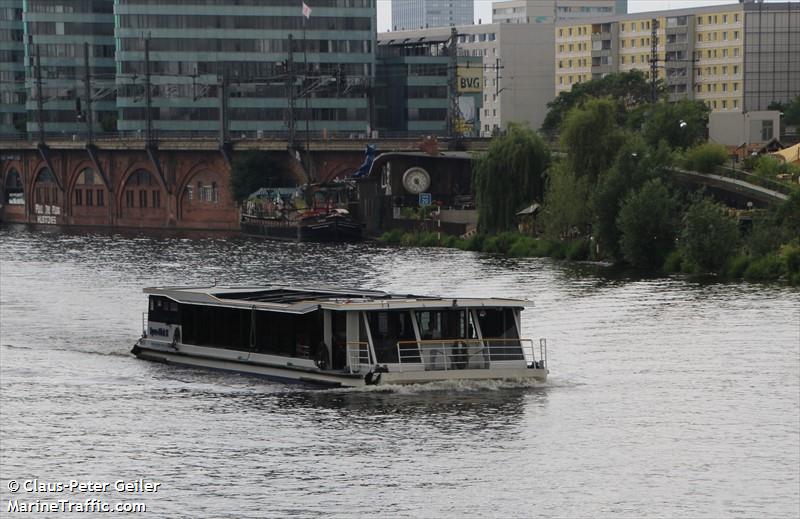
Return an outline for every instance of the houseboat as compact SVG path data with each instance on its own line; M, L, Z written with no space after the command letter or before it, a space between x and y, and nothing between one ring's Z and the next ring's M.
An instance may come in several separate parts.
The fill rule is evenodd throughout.
M525 379L544 382L548 374L546 344L521 337L520 315L523 309L532 303L522 300L494 298L449 298L394 294L369 290L350 290L326 287L211 286L207 287L146 287L149 309L143 316L143 333L131 351L139 358L167 363L238 372L262 376L279 381L331 387L359 387L369 385L408 384L450 380Z

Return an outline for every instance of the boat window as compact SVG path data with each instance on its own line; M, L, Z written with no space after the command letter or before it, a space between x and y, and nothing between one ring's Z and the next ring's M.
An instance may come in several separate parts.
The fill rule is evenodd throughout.
M477 337L475 330L467 311L462 309L457 310L431 311L418 311L416 314L422 340L453 339L459 338L464 339L473 339Z
M384 311L382 312L368 312L367 317L378 362L389 363L398 361L397 345L398 341L416 341L410 311Z
M478 319L484 342L491 350L492 357L498 360L518 360L524 358L518 333L513 309L506 308L502 309L481 309L477 310Z
M179 313L177 303L162 296L150 296L149 301L149 305L148 320L150 321L168 324L179 324Z

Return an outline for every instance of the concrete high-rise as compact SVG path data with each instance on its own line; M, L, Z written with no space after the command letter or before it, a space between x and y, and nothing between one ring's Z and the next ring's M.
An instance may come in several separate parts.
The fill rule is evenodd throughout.
M625 14L627 10L627 0L505 0L492 3L492 23L552 23L556 20L566 20L620 14Z
M474 0L391 0L392 14L392 30L411 30L424 28L445 27L456 25L469 25L473 23L474 17Z

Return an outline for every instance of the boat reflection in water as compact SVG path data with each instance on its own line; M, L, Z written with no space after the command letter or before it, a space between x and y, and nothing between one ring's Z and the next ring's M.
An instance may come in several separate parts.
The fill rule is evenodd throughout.
M134 354L144 359L253 374L280 381L334 387L356 387L385 384L406 384L456 380L526 380L545 381L548 373L545 342L541 340L536 348L531 340L520 337L520 315L529 302L512 299L484 298L448 298L390 294L378 291L341 289L326 287L215 287L156 287L143 290L149 297L149 310L143 318L144 332L132 350Z

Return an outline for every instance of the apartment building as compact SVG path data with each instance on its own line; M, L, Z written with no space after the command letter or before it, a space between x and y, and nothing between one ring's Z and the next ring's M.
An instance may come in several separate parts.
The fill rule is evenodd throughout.
M492 3L492 23L552 23L557 20L576 19L623 14L627 13L627 0L507 0Z
M473 23L474 17L474 0L391 0L392 29L397 30L409 30L434 27L449 27L455 25L468 25Z
M0 0L0 133L11 133L24 129L25 114L24 59L24 30L22 18L22 2L18 0Z
M649 79L651 68L651 56L655 56L658 78L663 79L670 100L695 99L705 102L714 111L745 111L764 110L772 101L787 101L800 93L800 2L764 3L752 2L709 7L641 13L574 21L558 21L555 27L555 93L568 91L576 84L617 72L641 69Z
M492 24L460 26L456 27L459 54L480 57L483 64L483 91L479 115L481 136L491 136L494 132L506 127L509 122L526 122L533 128L540 128L547 111L547 104L553 97L553 24L540 24L533 27L528 24ZM433 28L424 30L390 32L378 34L379 45L392 40L396 42L444 39L449 38L451 28Z

